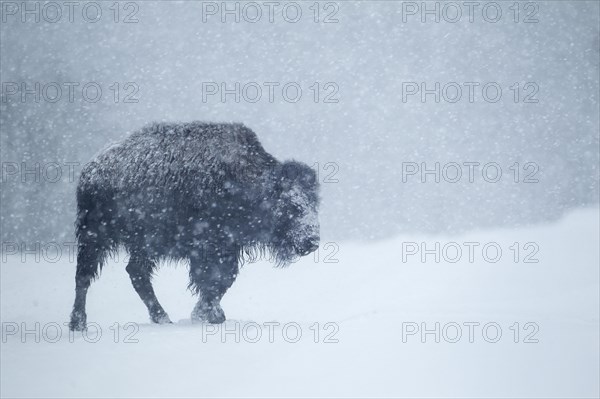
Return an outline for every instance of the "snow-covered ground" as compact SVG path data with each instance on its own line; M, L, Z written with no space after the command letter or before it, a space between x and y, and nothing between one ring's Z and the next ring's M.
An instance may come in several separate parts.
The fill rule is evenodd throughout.
M479 231L460 236L406 236L370 244L346 242L320 249L318 262L312 255L284 270L274 269L266 262L246 265L222 304L229 321L221 327L192 324L187 320L195 301L188 291L186 266L164 265L155 278L156 293L175 325L150 325L144 306L131 287L125 269L125 255L110 262L88 292L88 319L102 329L99 337L91 326L86 338L79 333L70 338L66 326L74 294L74 264L66 259L54 263L21 258L16 255L3 259L1 274L2 345L1 350L1 396L6 397L91 397L318 396L599 397L599 213L596 208L572 212L556 223L513 230ZM440 242L440 262L436 264L433 253L423 263L419 255L407 255L415 249L413 242L431 249ZM439 323L439 344L434 332L421 336L423 327L434 331ZM464 251L460 260L452 264L457 245ZM491 263L497 246L503 251L499 262ZM61 328L62 337L53 344L58 324ZM488 260L482 256L482 247L488 242ZM469 262L469 246L474 247L473 262ZM518 263L513 258L520 247ZM114 322L121 326L117 334Z

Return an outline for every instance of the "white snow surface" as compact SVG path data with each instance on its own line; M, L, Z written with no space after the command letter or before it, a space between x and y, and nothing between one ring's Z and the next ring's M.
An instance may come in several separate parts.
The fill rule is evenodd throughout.
M154 279L157 296L175 324L150 325L146 310L134 291L125 270L126 254L110 260L88 293L88 322L99 323L103 335L93 344L78 333L71 340L66 326L73 299L75 263L66 259L54 263L12 256L3 260L1 271L1 310L2 328L0 393L2 397L349 397L529 397L599 397L599 211L595 209L576 210L555 223L510 230L475 231L459 236L404 236L374 243L340 242L335 264L322 261L333 250L321 248L318 261L311 255L283 270L264 262L244 265L236 282L221 302L228 319L220 328L188 322L195 300L187 289L186 265L163 265ZM497 242L504 252L498 263L486 262L476 248L474 263L465 255L456 263L412 256L402 262L402 242L425 242L432 249L435 242ZM437 321L443 327L458 323L463 333L457 344L442 338L436 343L434 334L407 336L403 343L403 322L433 329ZM509 246L520 242L521 258L530 251L523 250L524 243L533 242L539 246L538 263L515 262ZM482 337L482 325L494 322L503 330L499 342L489 343ZM288 323L298 323L303 335L296 344L286 341L282 327ZM539 326L534 343L523 342L532 329L523 328L528 321ZM138 342L124 342L134 328L122 329L128 321L140 326L131 338ZM62 325L62 339L52 344L55 332L51 323ZM464 322L476 322L472 344ZM40 333L23 334L22 327L32 329L40 322ZM259 342L250 342L257 334L254 323L263 326ZM518 321L520 332L517 344L511 326ZM111 326L116 322L121 325L117 342ZM270 343L268 321L277 323ZM315 344L314 323L318 321L320 334ZM236 326L246 334L232 332L222 337L223 329L235 331ZM287 329L286 339L294 339L295 329ZM21 329L11 336L7 331L16 324ZM455 330L447 329L447 337L454 338ZM94 331L90 328L88 340L94 339Z

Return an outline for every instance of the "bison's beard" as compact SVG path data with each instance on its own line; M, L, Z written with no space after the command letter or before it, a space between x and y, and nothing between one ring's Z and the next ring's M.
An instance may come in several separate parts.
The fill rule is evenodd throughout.
M246 246L240 251L239 259L242 264L247 263L253 263L261 259L264 259L274 263L276 267L286 267L298 260L300 256L291 248L293 246L269 244L261 244L257 243L257 244Z
M291 263L295 263L300 257L296 252L289 247L271 247L270 252L272 256L272 260L275 264L276 267L288 267Z

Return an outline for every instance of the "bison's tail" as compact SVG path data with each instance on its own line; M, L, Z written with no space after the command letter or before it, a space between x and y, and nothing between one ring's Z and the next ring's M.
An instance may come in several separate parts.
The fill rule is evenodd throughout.
M76 235L78 244L77 265L77 274L81 277L92 279L97 278L108 255L115 247L113 238L110 229L110 210L103 202L103 196L99 190L90 190L90 188L80 185L77 190L77 217L75 225Z

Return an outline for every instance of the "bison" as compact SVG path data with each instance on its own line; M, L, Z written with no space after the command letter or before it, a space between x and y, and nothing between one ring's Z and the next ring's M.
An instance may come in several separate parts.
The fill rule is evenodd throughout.
M254 132L242 124L192 122L188 123L154 123L133 133L119 143L111 145L83 168L77 187L76 235L77 239L76 295L70 321L71 330L86 329L86 295L91 282L98 276L108 255L122 247L129 253L129 260L126 268L134 288L148 309L151 321L159 324L172 322L155 295L151 282L152 275L162 259L187 260L189 264L189 289L200 297L191 314L192 321L222 323L226 318L219 301L235 280L242 262L269 254L279 267L316 250L319 244L318 195L319 187L315 171L302 163L294 161L281 162L265 151Z

